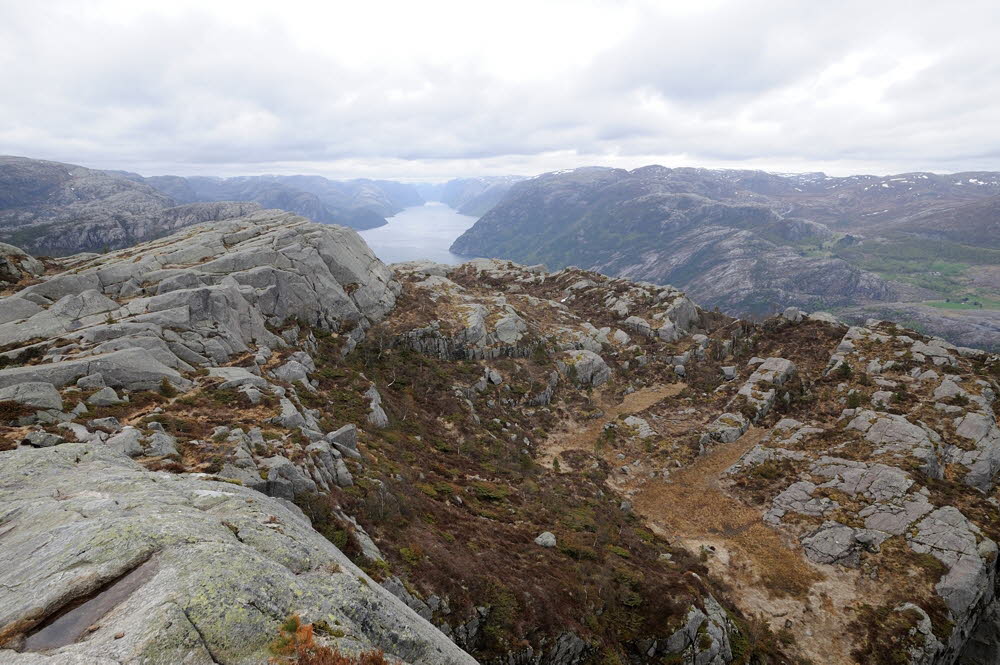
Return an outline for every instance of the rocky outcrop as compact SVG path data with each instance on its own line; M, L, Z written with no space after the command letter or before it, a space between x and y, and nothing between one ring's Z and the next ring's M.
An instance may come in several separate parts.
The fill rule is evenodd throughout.
M0 242L0 282L16 283L24 279L40 275L45 271L42 263L19 248Z
M737 487L752 486L764 477L782 478L765 505L765 520L797 536L804 555L816 564L856 568L892 587L897 575L908 575L894 556L937 570L923 597L914 590L907 601L928 625L928 631L913 629L922 641L903 662L925 665L958 663L963 649L981 650L983 645L967 647L970 634L991 635L990 619L996 611L997 549L993 520L971 507L996 488L1000 444L993 405L999 387L980 373L987 354L957 348L938 338L925 338L883 322L870 321L863 327L850 327L824 368L832 395L844 408L834 421L783 419L727 472ZM789 361L772 358L759 363L753 376L773 384L790 375Z
M375 647L406 663L470 665L476 663L435 628L370 579L329 542L313 530L302 513L290 505L246 488L201 476L152 473L102 444L65 444L57 447L0 452L0 494L4 507L0 552L7 564L0 573L4 601L0 607L0 660L11 665L91 663L265 663L271 655L267 647L288 615L337 626L336 636L317 632L318 637L348 652Z
M40 307L35 314L0 325L0 343L6 347L35 340L60 341L47 357L52 363L5 370L0 374L0 384L7 385L34 377L61 385L98 371L110 385L147 389L164 377L179 384L178 370L221 364L235 354L247 352L251 347L286 347L287 342L269 330L293 320L345 335L346 351L359 341L367 328L390 310L399 287L353 231L338 227L316 225L289 214L264 212L237 220L200 226L171 238L119 252L71 261L72 272L56 275L0 301L0 312L28 301Z

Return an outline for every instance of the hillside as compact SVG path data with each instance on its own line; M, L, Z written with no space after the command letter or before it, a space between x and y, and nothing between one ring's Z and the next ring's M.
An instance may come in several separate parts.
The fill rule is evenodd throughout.
M352 230L273 211L202 225L129 249L39 263L11 248L4 251L8 284L0 301L0 493L5 507L0 528L0 602L0 660L6 663L265 663L294 638L351 655L375 648L404 663L649 664L669 662L977 665L1000 645L995 629L998 525L992 496L1000 466L1000 433L993 404L1000 387L1000 358L876 320L850 329L827 314L796 310L754 324L702 309L676 289L573 269L555 271L481 259L455 267L424 263L383 266Z
M412 186L385 180L367 180L333 181L320 176L248 176L227 178L211 177L156 176L140 179L176 200L188 203L193 202L236 200L255 202L266 208L282 209L325 223L336 223L359 229L366 229L385 225L385 219L399 212L405 207L423 204L423 199Z
M289 211L323 223L336 223L362 229L385 225L385 219L407 207L424 202L412 186L381 180L332 181L318 176L264 176L229 178L160 176L146 178L130 172L95 170L69 164L18 157L0 156L0 240L23 248L35 254L60 256L85 251L96 252L121 248L168 234L180 228L208 221L240 217L263 207Z
M1000 288L992 285L1000 251L994 249L995 206L1000 194L1000 175L988 173L831 178L821 174L778 175L751 171L731 171L650 166L630 171L594 167L542 175L514 185L505 197L452 245L452 251L461 255L498 257L559 268L574 264L608 274L680 285L701 302L739 316L767 314L789 304L851 313L861 307L875 312L886 303L907 303L917 314L907 319L931 333L945 333L957 343L1000 346ZM977 310L963 320L961 309Z
M518 176L494 176L490 177L459 178L438 184L417 186L424 199L442 201L462 214L479 217L485 214L503 198L513 184L524 179Z
M118 173L94 170L67 164L16 157L0 157L0 240L19 246L35 254L59 255L124 247L167 234L179 228L193 224L242 216L259 208L256 204L225 202L206 204L179 205L172 199L148 185L136 182Z

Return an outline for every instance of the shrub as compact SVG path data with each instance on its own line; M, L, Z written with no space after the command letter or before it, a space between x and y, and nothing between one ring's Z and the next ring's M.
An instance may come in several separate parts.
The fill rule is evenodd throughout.
M13 401L2 401L0 404L0 422L5 422L14 421L34 413L35 409L26 406L20 403Z
M339 650L315 643L313 624L303 624L297 615L292 615L279 627L279 636L270 646L271 651L275 656L268 661L274 665L391 665L381 650L366 651L354 656L343 655Z
M171 398L177 395L178 391L169 381L167 377L163 377L160 383L159 390L160 394L167 398Z

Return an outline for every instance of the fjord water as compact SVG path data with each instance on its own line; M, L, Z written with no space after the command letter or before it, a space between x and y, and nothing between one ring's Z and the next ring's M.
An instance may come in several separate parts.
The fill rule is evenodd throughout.
M448 248L456 238L475 223L476 217L461 214L444 203L428 202L423 205L410 207L387 219L387 225L359 232L379 259L386 263L424 259L447 264L457 264L469 259L451 253Z

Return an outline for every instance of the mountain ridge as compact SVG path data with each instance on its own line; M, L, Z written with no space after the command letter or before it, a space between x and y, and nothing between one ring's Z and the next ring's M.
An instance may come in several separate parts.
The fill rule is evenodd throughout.
M649 166L631 170L595 167L545 174L515 184L501 201L453 243L451 250L460 255L497 257L558 267L577 265L619 275L681 285L708 306L718 306L735 315L760 315L790 304L812 309L846 308L895 302L922 303L919 320L933 332L936 301L949 299L992 302L1000 297L973 285L1000 261L1000 252L991 249L995 220L990 215L1000 198L1000 174L979 172L946 175L914 174L833 178L821 174L777 175L761 172ZM1000 310L985 332L971 323L953 339L976 344L1000 344ZM934 237L949 239L946 244L929 244ZM950 261L944 274L935 262Z

